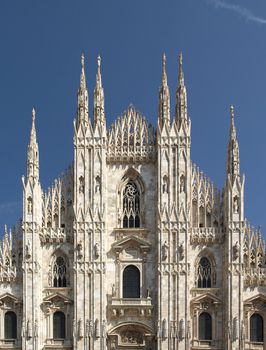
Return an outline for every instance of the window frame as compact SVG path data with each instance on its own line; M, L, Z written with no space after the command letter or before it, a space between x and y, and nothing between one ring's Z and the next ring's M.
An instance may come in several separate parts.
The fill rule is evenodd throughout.
M249 329L250 333L249 336L250 342L255 343L263 343L264 341L264 319L262 315L260 313L256 312L250 316L249 323ZM252 321L254 318L255 317L256 317L260 319L261 323L261 334L254 336L256 334L252 333L254 332L254 328L252 325ZM261 340L258 340L259 336L261 336ZM258 328L257 329L258 331Z
M5 312L4 317L4 339L9 340L13 340L18 338L18 318L16 312L12 310L9 310ZM14 316L14 318L12 322L11 329L12 337L7 337L7 332L8 332L6 328L7 328L7 323L6 325L7 319L7 315L9 314ZM14 326L13 322L15 322L15 330L13 331L14 328L12 327ZM15 335L15 337L12 336Z
M205 311L204 311L200 313L198 317L198 337L199 341L212 341L213 339L213 319L211 314ZM208 316L208 320L205 319L204 329L205 327L206 329L206 322L209 322L210 328L210 338L206 337L206 330L205 328L205 333L204 337L201 337L202 330L201 329L202 325L201 322L201 318L204 316L202 315L206 316L204 315ZM208 333L208 330L207 331Z
M60 310L59 310L53 313L53 339L57 339L57 340L61 339L65 340L66 338L67 331L66 322L67 318L64 312ZM63 315L64 325L62 330L62 328L56 331L55 330L56 326L55 321L55 315L60 315L58 314ZM60 333L60 336L56 336L58 335L54 333ZM63 338L62 335L62 331L64 334ZM62 322L62 319L61 320Z

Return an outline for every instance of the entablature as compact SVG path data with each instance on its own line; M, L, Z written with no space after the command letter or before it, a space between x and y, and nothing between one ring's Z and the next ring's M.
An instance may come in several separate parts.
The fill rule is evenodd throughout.
M134 316L149 317L151 316L153 307L151 298L150 297L144 298L120 298L112 297L110 307L111 308L113 317L130 316Z
M244 283L245 287L264 286L266 286L266 268L254 267L256 268L245 268L244 271Z
M195 227L191 229L190 240L191 244L202 244L206 245L219 244L223 243L225 239L225 235L222 229L221 228L209 227L203 227L197 228L199 227Z

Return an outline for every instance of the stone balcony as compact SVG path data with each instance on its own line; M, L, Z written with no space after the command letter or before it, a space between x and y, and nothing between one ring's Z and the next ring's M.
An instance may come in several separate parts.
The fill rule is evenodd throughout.
M151 298L150 297L146 298L120 298L112 297L110 306L112 311L112 315L115 317L122 316L132 316L149 317L151 316L153 307Z
M261 268L258 267L254 268L244 268L244 283L245 287L252 286L266 286L266 268Z
M44 349L51 349L55 350L62 349L60 350L68 349L72 349L72 343L70 340L66 339L46 339Z
M206 349L217 350L221 350L224 348L223 345L223 341L221 340L204 340L206 341L201 340L197 340L193 339L192 341L192 345L191 349L194 350Z
M225 236L223 230L219 228L209 227L195 227L191 229L190 240L191 244L203 244L203 245L220 244L224 242L224 240Z
M62 243L69 242L70 240L71 232L68 228L68 230L65 228L57 228L47 227L43 227L39 235L42 243Z
M0 282L10 282L15 280L17 276L17 271L15 266L0 266Z
M19 339L0 339L0 349L20 349L21 347L21 340Z

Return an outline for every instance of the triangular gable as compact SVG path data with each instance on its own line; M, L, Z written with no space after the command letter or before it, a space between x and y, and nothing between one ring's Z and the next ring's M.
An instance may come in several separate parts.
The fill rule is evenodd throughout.
M206 294L198 296L191 300L191 302L192 304L199 303L206 301L211 301L213 303L218 304L222 303L222 300L212 293L208 292Z
M43 299L44 303L51 302L55 299L60 299L64 301L64 303L72 303L72 300L64 295L60 293L55 293L53 294L48 296Z
M261 301L266 303L266 297L265 295L260 293L261 294L258 294L244 301L244 304L251 304L258 300L259 301Z
M143 250L149 250L151 246L150 243L143 239L135 236L129 236L131 237L127 237L123 238L112 244L112 248L115 250L122 250L127 243L132 242L136 244Z
M0 296L0 301L4 301L6 299L10 299L14 301L16 303L22 302L18 299L18 298L13 295L9 293L6 293Z

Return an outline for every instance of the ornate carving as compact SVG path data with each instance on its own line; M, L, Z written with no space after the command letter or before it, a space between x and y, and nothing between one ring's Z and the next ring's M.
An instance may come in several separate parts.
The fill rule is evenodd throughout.
M130 106L128 110L112 125L107 135L107 160L110 162L115 160L124 161L133 160L154 161L156 153L155 140L155 132L153 128L140 113L136 111L134 107Z
M162 247L162 259L165 260L167 259L169 246L168 245L166 241L165 241Z
M143 344L143 334L142 334L139 332L131 330L126 330L121 333L121 342L124 344L134 344L138 345Z

